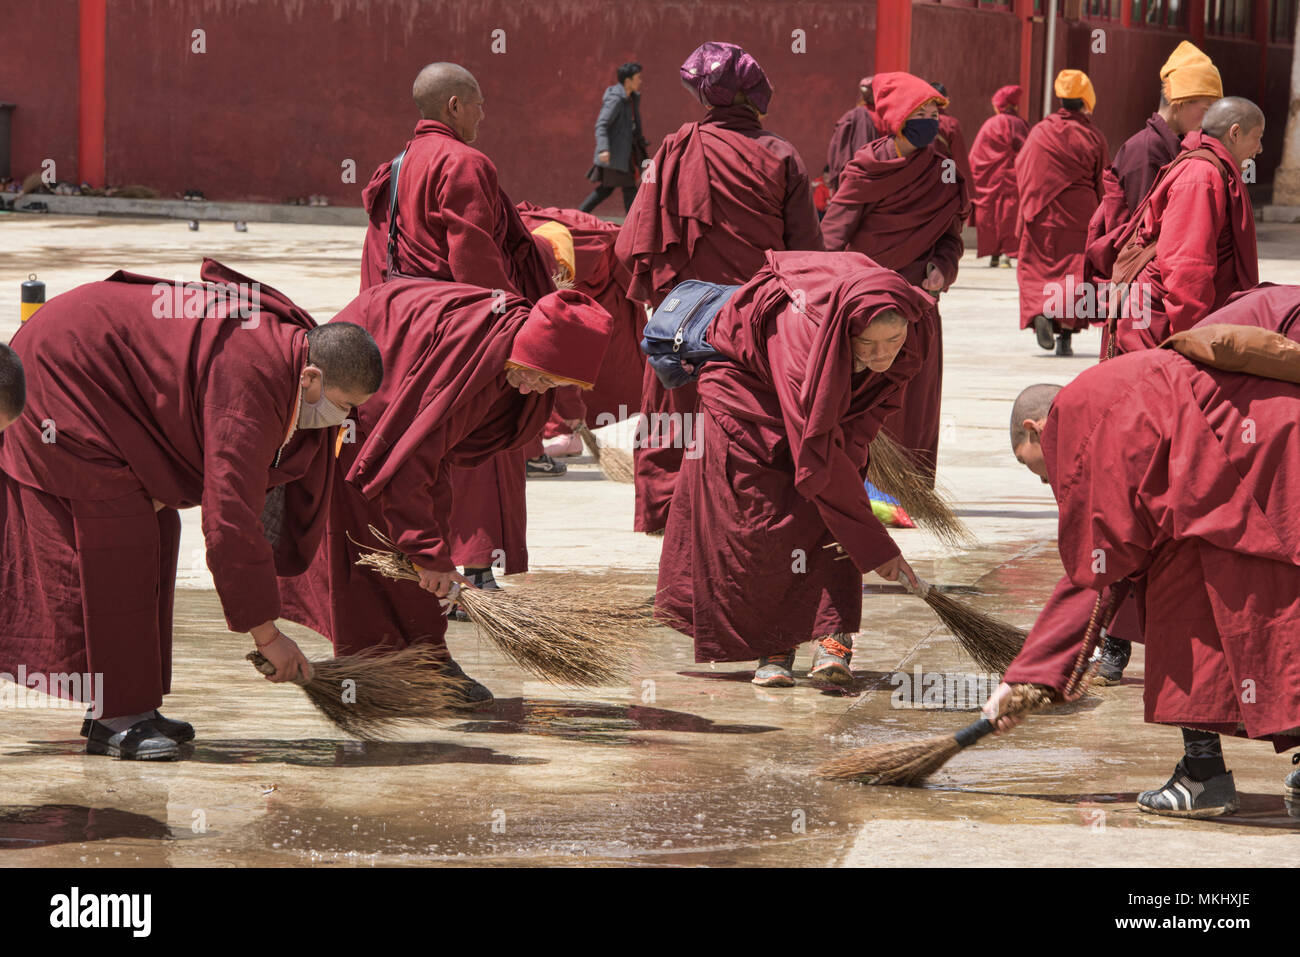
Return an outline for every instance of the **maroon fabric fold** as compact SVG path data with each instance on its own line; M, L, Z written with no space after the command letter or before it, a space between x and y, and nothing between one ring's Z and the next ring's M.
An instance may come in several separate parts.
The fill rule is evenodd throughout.
M974 219L977 232L977 255L981 257L999 255L1016 256L1018 251L1017 225L1019 210L1019 194L1015 168L1015 160L1029 132L1029 125L1013 112L1001 112L986 120L975 139L970 152L973 192Z

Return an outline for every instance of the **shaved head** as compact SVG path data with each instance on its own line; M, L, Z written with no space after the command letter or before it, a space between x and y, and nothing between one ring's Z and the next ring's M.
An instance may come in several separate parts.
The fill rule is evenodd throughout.
M413 98L424 119L444 120L452 97L467 101L479 94L479 87L473 75L467 70L457 64L446 62L437 62L425 66L416 77L412 90Z
M1232 96L1217 100L1207 110L1202 121L1202 128L1205 133L1223 141L1235 124L1245 134L1263 125L1265 118L1260 108L1253 102L1245 98Z
M356 324L339 321L332 321L309 330L307 334L309 349L308 362L321 370L326 385L360 395L371 395L379 389L383 380L383 363L379 348L366 330Z
M1056 396L1064 387L1052 384L1037 384L1028 387L1019 394L1013 406L1010 425L1011 446L1014 452L1030 437L1023 423L1029 419L1036 422L1046 419Z

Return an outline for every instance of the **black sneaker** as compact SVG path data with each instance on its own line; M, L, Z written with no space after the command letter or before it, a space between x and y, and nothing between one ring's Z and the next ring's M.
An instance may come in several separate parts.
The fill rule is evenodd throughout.
M558 462L546 454L537 458L526 460L526 474L527 478L542 477L556 477L564 475L568 468L563 462Z
M484 590L501 590L500 586L494 577L492 566L481 569L472 569L466 568L464 574L473 583L474 587ZM452 620L460 622L468 622L472 620L464 608L457 603L452 609L448 617Z
M1183 818L1204 818L1227 815L1235 812L1239 806L1232 773L1227 771L1204 782L1193 781L1188 774L1181 758L1171 779L1161 789L1142 792L1138 797L1137 802L1140 810L1150 813Z
M162 732L153 719L146 719L136 723L125 731L117 732L98 721L92 721L87 737L86 754L105 755L125 760L174 760L180 757L180 744Z
M1062 331L1057 338L1055 348L1055 355L1059 357L1071 357L1074 355L1071 344L1072 331Z
M998 268L1000 264L1000 254L995 254L991 256L989 264L988 264L990 268Z
M193 726L186 722L164 718L159 711L155 709L152 721L158 730L178 743L184 743L194 739L195 735ZM89 718L85 718L79 732L82 737L89 737L93 721Z
M460 678L465 684L460 694L465 704L456 706L455 710L474 711L487 709L493 706L495 698L491 691L479 682L469 677L454 659L449 656L443 666L444 673L451 677Z
M1120 684L1123 676L1123 672L1129 662L1131 655L1131 642L1107 635L1101 651L1098 671L1095 680L1096 684L1109 686Z
M1287 800L1300 802L1300 767L1298 767L1290 773L1284 781L1284 794ZM1292 764L1300 765L1300 751L1292 757Z
M1052 322L1044 316L1040 315L1035 317L1033 324L1037 342L1040 348L1049 351L1054 350L1056 342Z

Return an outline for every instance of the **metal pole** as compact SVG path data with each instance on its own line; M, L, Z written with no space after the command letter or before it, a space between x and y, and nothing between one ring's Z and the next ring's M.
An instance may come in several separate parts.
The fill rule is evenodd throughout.
M1055 36L1057 15L1057 0L1049 0L1047 16L1047 23L1046 46L1044 59L1045 79L1044 77L1043 119L1053 113L1052 102L1055 75L1054 64Z

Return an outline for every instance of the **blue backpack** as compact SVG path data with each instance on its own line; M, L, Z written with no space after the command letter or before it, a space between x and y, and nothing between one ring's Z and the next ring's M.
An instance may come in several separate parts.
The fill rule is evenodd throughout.
M648 321L640 345L663 386L670 390L697 380L703 363L723 356L708 344L708 331L712 320L740 286L715 284L698 280L686 280L673 288Z

